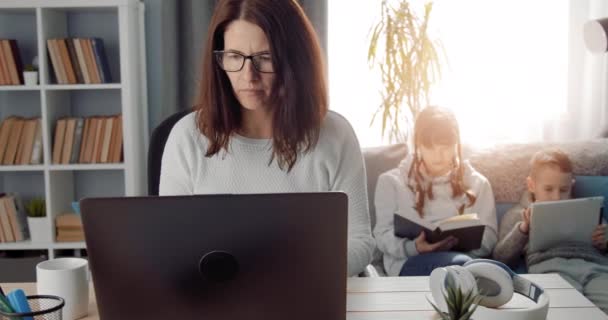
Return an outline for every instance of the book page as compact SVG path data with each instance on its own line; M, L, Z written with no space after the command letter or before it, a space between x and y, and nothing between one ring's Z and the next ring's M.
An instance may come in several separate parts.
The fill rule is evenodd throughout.
M471 213L469 214L464 214L455 216L439 221L437 224L441 230L445 231L446 230L450 230L479 225L481 224L479 217L476 213Z

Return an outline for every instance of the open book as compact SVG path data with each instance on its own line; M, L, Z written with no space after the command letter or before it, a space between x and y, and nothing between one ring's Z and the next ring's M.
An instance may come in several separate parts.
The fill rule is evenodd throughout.
M410 219L394 213L394 221L395 235L398 237L414 239L419 235L421 231L425 232L427 242L434 243L442 240L450 236L454 236L458 239L458 243L452 250L464 252L480 248L485 227L479 219L476 213L455 216L438 221L434 223L420 219Z

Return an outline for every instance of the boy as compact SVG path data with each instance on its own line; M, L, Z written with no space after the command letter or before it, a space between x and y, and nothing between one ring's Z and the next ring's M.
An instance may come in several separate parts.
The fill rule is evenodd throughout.
M558 273L574 287L606 313L608 313L608 257L605 252L607 244L605 234L606 224L598 225L591 235L593 246L580 243L569 243L541 252L528 253L528 239L530 224L530 203L536 201L552 201L570 199L573 182L572 163L565 153L557 149L546 149L538 152L532 157L530 174L527 178L528 191L522 197L520 203L507 212L500 223L499 234L499 241L494 250L493 254L495 259L513 266L524 252L529 273Z

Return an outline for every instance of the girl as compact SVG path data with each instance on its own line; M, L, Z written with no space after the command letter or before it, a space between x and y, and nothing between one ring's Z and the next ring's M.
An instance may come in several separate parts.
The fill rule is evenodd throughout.
M456 264L461 265L470 260L470 256L479 257L490 255L497 240L497 221L493 194L488 180L467 163L462 161L459 128L454 115L447 109L436 107L427 107L416 118L413 141L414 149L396 168L386 172L379 177L375 197L377 221L374 231L378 247L383 252L384 266L389 276L398 276L429 275L434 268ZM422 219L433 222L465 213L477 213L485 228L481 248L466 254L450 251L457 243L457 238L448 238L436 243L428 243L423 232L414 239L395 237L393 218L395 213L411 219Z

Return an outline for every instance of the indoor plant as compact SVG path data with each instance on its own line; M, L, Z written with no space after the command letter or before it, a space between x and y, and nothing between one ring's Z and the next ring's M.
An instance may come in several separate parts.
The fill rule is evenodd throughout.
M463 293L463 289L453 281L448 280L449 285L446 288L446 294L442 294L445 300L448 308L447 312L443 312L436 305L431 302L432 307L440 314L442 320L469 320L475 311L482 297L474 290L469 290ZM447 276L451 278L451 273Z
M46 216L46 204L44 199L38 198L34 198L28 202L25 206L25 208L27 215L28 226L31 240L33 242L45 242L50 241L51 236L50 231L49 221Z
M429 19L433 5L431 1L424 5L424 12L422 16L418 15L412 7L409 0L383 0L381 4L381 18L372 29L368 53L368 61L372 67L376 67L380 70L382 82L382 100L370 122L373 122L380 113L382 121L382 136L388 133L390 141L398 141L408 131L403 131L400 127L400 123L411 124L420 110L429 103L429 91L432 85L437 82L441 74L439 50L443 53L441 43L437 40L432 40L429 35L428 28Z
M27 86L33 86L38 84L38 73L37 68L33 65L29 64L24 67L23 76L24 80L24 84Z

